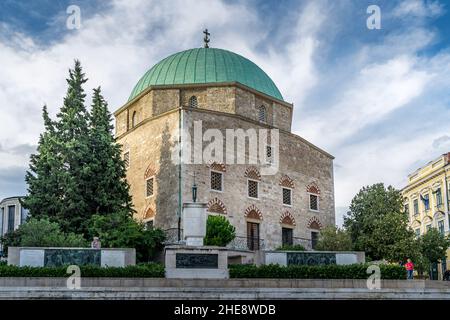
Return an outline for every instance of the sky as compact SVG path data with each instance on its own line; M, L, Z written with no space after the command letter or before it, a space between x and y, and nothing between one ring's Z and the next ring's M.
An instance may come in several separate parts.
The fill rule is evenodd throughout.
M354 0L268 1L174 0L168 1L134 0L88 1L42 0L30 1L2 0L0 7L0 198L26 194L24 178L30 156L35 150L39 135L43 128L41 112L44 103L48 106L51 115L55 115L61 106L66 90L66 78L75 58L79 59L89 80L84 88L88 91L100 85L112 112L124 104L137 81L151 66L170 54L202 45L203 29L208 28L211 33L210 46L229 50L245 56L261 67L276 83L285 100L294 104L293 131L334 156L336 217L338 226L353 197L362 186L381 182L401 189L406 183L407 175L442 154L450 151L450 1L435 0L379 1ZM381 29L368 29L366 21L372 15L366 11L370 5L378 5L381 15ZM80 29L68 29L67 22L73 13L66 10L71 4L80 8Z

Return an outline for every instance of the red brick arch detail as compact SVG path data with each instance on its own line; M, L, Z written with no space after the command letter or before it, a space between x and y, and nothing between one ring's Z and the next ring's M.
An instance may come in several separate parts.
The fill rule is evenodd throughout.
M287 175L285 175L280 178L279 185L282 186L294 189L294 181Z
M319 219L315 216L311 217L313 218L310 218L307 224L307 227L310 229L317 229L319 230L323 228L323 226Z
M245 173L245 177L256 180L261 180L261 175L259 171L256 167L250 167L246 169Z
M306 189L308 193L310 193L320 195L321 192L319 188L316 183L312 183L308 185Z
M245 213L245 217L247 218L263 220L263 216L261 211L254 205L252 205L246 209Z
M144 179L147 179L151 177L156 175L156 171L152 164L150 164L147 168L144 175Z
M150 205L146 207L143 213L142 218L143 220L150 219L155 217L155 211L152 205Z
M285 224L289 225L296 226L295 219L292 214L288 211L286 211L281 215L280 220L280 224Z
M209 201L207 205L207 211L210 212L216 213L227 214L227 210L225 205L224 204L220 199L216 198L214 198Z
M209 169L222 172L226 172L226 168L225 164L221 163L218 163L214 161L207 164L208 168L211 168Z

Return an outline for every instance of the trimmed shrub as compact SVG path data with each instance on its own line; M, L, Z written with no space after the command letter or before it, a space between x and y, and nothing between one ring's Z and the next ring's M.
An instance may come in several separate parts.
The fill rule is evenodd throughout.
M221 216L215 216L211 215L207 217L206 231L206 235L204 239L205 246L206 245L220 246L225 247L229 243L235 238L235 228L225 217Z
M313 266L301 265L283 266L273 264L269 265L263 265L258 267L254 265L229 265L230 278L268 278L291 279L366 279L371 275L366 272L369 264L335 265L323 265ZM380 265L381 279L406 279L406 271L402 266L396 265Z
M39 220L35 218L31 218L24 223L20 225L18 229L5 235L1 240L5 248L5 249L10 246L35 247L88 247L88 242L80 235L72 233L66 233L62 232L60 227L57 222L52 222L44 218Z
M164 267L160 264L154 263L150 263L146 264L139 264L135 266L119 267L103 267L87 265L89 266L80 266L81 277L109 277L114 278L118 277L131 278L163 278L165 275ZM0 265L0 277L68 277L71 275L67 273L67 266L55 267L22 267L7 265Z

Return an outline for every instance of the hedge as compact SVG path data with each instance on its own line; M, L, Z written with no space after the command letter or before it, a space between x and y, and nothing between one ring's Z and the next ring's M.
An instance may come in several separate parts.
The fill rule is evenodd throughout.
M230 274L230 278L269 278L292 279L367 279L370 275L366 271L370 264L333 265L324 265L312 266L302 265L282 266L273 264L271 265L263 265L258 267L254 265L230 265L229 270ZM379 265L382 279L406 279L406 271L402 266L394 265Z
M163 278L165 274L164 268L161 264L153 263L141 264L133 266L121 267L102 267L89 265L85 266L80 266L81 277L109 277L116 278L114 277L135 278ZM0 265L0 277L68 277L72 274L67 274L67 266L55 267L21 267L9 265Z

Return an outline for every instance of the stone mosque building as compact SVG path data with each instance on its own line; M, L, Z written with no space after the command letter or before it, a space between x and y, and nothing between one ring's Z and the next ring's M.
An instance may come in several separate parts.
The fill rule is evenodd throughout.
M127 168L127 175L134 206L136 219L166 230L171 240L182 239L181 214L183 203L192 202L192 185L197 185L198 202L208 203L208 214L223 215L236 227L236 238L231 246L237 249L274 249L284 244L300 244L309 249L314 247L321 228L335 224L333 165L333 156L291 132L293 104L286 102L271 78L253 62L233 52L208 46L209 39L206 32L205 46L176 53L160 61L147 71L135 86L127 102L114 113L116 121L116 136L123 149L123 155ZM225 129L279 129L279 159L277 173L263 176L261 168L264 164L229 164L225 162L187 163L176 157L186 151L180 143L189 134L193 138L195 121L201 121L203 132L209 128L218 129L225 133ZM271 158L272 149L268 143L267 156Z

